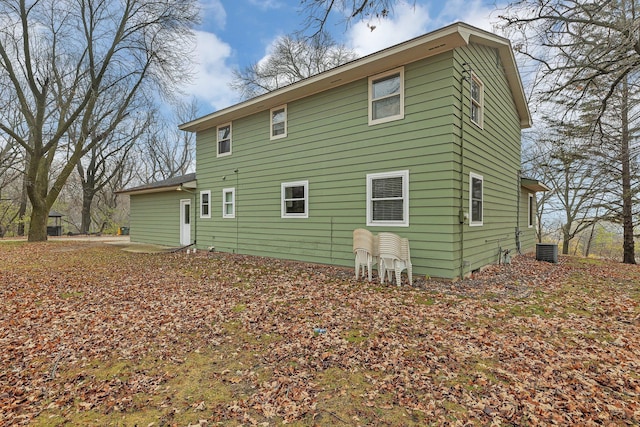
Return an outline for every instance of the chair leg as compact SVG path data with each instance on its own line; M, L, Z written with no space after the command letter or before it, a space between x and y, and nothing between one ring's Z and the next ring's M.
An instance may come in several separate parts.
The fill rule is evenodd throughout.
M396 268L395 270L396 284L397 286L401 286L402 282L401 274L402 270L401 268Z

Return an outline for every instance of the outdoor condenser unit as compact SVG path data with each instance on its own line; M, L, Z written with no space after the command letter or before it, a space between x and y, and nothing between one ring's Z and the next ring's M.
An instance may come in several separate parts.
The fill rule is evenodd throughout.
M536 260L540 261L544 261L554 263L558 262L558 244L538 243L536 245Z

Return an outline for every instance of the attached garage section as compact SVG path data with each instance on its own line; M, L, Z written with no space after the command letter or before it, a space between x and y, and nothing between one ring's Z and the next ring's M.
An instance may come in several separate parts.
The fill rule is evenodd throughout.
M126 194L130 196L130 238L132 242L145 243L177 247L192 243L196 237L194 227L195 221L194 214L196 203L195 194L196 182L194 173L183 176L121 191L120 194Z

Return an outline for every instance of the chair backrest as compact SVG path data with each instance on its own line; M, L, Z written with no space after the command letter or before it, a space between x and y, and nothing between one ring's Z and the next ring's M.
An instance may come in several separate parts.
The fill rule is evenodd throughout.
M355 229L353 233L353 250L354 254L357 250L364 250L372 254L374 254L375 247L374 242L374 237L372 233L368 230L360 228L361 229Z
M401 259L405 261L410 262L410 253L409 242L408 238L402 238L401 241Z
M402 254L402 239L397 235L393 233L384 232L378 234L378 253L380 257L392 257L398 259L403 259Z

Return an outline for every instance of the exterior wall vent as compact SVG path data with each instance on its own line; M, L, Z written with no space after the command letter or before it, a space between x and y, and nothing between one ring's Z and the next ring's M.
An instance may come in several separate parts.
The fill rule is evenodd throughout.
M536 245L536 260L540 261L544 261L554 263L558 262L558 244L538 243Z

